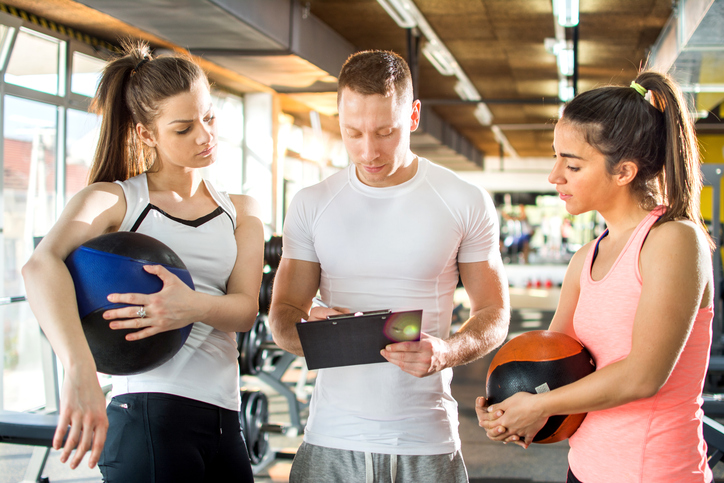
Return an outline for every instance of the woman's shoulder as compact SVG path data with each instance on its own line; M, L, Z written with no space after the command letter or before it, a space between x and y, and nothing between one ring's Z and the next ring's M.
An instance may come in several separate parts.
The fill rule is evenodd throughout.
M653 226L644 245L644 249L648 246L649 249L674 251L698 248L699 249L708 247L705 233L697 224L689 220L671 220Z
M70 205L89 204L95 205L98 207L117 204L119 202L125 202L125 197L123 189L119 184L111 182L96 182L87 186L82 189L72 197L69 203Z
M230 193L229 197L236 209L238 217L245 216L250 216L262 219L261 218L261 204L253 197L248 195L238 194L231 195Z

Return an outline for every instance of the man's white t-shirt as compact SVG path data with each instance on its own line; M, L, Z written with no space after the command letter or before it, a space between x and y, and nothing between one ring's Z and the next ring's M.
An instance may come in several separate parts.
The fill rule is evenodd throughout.
M449 336L454 293L459 275L457 264L485 261L499 256L499 232L497 216L492 200L486 192L462 180L450 171L419 157L417 172L411 180L393 187L374 188L359 182L353 165L317 184L300 191L292 201L284 225L283 258L317 262L321 268L320 292L323 300L332 306L347 308L354 312L387 309L396 311L423 309L422 332L443 339ZM451 394L452 368L424 378L409 375L393 364L386 362L319 370L310 405L310 413L305 432L305 441L310 444L347 450L406 455L449 454L459 449L457 405Z

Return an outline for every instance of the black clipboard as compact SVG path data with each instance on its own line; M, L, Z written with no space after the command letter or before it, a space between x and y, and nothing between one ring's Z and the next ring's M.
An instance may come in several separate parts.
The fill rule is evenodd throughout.
M364 312L331 316L324 320L304 322L296 325L308 369L315 369L374 363L387 362L380 352L387 344L406 341L418 341L420 337L422 316L422 310L395 312L385 311Z

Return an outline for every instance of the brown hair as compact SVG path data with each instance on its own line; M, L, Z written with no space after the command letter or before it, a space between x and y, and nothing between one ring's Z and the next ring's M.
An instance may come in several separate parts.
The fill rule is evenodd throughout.
M700 196L702 185L698 145L693 124L683 96L678 86L667 74L643 70L634 81L649 92L645 96L632 87L602 87L585 92L577 96L565 106L561 120L568 122L581 130L587 142L605 156L607 171L612 175L616 173L619 163L625 160L636 162L638 172L630 188L640 198L642 208L650 210L659 203L665 205L666 211L659 223L671 220L686 219L697 223L709 237L700 212Z
M154 121L158 115L161 102L178 94L190 91L193 84L199 80L208 84L206 76L202 69L188 57L178 54L153 58L149 45L142 42L123 41L123 53L109 62L104 69L96 95L91 105L91 111L103 116L98 143L89 175L89 182L125 180L149 170L154 161L154 152L144 152L143 145L136 135L135 126L139 123L154 132Z
M399 55L391 51L371 50L354 53L348 58L342 68L339 76L338 85L337 104L339 105L343 89L347 88L364 95L372 95L377 94L386 97L396 93L398 103L412 102L413 92L411 72L406 61Z

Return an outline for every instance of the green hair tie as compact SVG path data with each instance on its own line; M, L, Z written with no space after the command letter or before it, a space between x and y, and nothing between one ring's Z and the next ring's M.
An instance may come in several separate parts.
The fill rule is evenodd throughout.
M646 93L647 93L647 89L642 86L634 81L632 81L630 85L630 87L634 89L640 94L645 97Z

